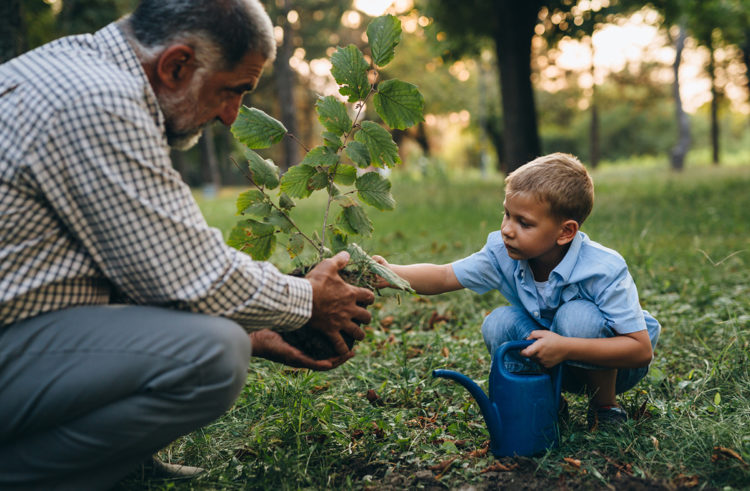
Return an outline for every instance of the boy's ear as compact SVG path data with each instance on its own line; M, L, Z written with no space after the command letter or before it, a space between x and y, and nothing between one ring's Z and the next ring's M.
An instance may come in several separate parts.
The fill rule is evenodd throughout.
M182 44L177 44L167 47L158 58L156 62L156 74L161 84L166 87L173 90L183 88L191 79L196 67L195 60L195 52L190 46Z
M560 233L557 240L557 244L562 246L571 242L575 237L579 229L579 225L577 221L570 219L562 222L560 229Z

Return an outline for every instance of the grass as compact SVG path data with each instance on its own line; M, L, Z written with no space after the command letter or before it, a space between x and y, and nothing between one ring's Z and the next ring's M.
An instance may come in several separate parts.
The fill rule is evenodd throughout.
M591 489L629 485L737 489L750 489L750 276L747 269L750 262L750 167L690 168L678 176L656 168L613 166L594 173L598 193L594 212L583 228L593 239L619 251L627 259L644 305L664 326L650 373L637 387L619 399L632 418L620 432L586 432L584 399L570 396L571 421L562 428L560 447L534 459L502 459L503 464L521 466L511 473L482 472L496 462L491 456L473 454L488 438L480 412L464 389L454 383L429 377L433 368L452 368L471 376L485 388L490 364L479 330L484 313L505 301L496 292L480 296L464 291L433 297L414 297L387 293L371 308L374 318L365 340L357 345L358 356L335 371L324 373L291 370L260 360L252 362L246 387L235 405L222 419L177 441L162 452L164 458L210 469L206 476L188 483L125 481L125 488L269 489L388 488L473 485L479 489L509 484L516 474L532 489L565 485ZM372 214L377 235L362 244L372 253L382 254L392 262L448 262L480 249L488 233L499 226L503 184L501 178L416 181L395 177L394 188L398 204L396 212ZM230 190L215 200L200 202L209 222L227 231L235 221L233 200L238 190ZM280 255L274 261L286 267Z

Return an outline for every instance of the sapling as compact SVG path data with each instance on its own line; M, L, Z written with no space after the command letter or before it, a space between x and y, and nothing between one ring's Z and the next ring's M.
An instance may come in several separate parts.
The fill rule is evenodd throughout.
M279 243L283 243L292 259L298 258L306 248L312 248L312 263L298 272L303 275L321 260L341 250L351 253L347 281L369 287L368 280L377 274L403 290L412 291L408 283L377 263L351 239L357 236L370 237L374 230L363 203L382 211L395 209L395 201L391 193L391 182L377 170L388 169L400 163L398 147L387 130L376 122L364 120L364 106L371 102L377 114L389 128L403 130L423 121L424 99L415 85L396 79L382 80L380 70L393 60L402 32L400 20L390 14L373 19L367 28L370 62L355 45L337 48L331 57L331 73L345 102L332 95L320 97L315 105L318 119L323 128L321 144L309 150L277 120L257 108L242 107L232 129L234 137L246 147L247 177L253 187L237 198L237 212L244 217L232 230L228 242L257 260L269 260ZM273 160L263 158L253 150L267 148L280 142L284 137L294 138L306 152L304 158L282 175ZM306 233L293 218L296 201L310 197L316 190L326 193L319 232ZM315 337L315 330L304 328L283 334L286 340L315 358L328 358L334 354L324 337Z

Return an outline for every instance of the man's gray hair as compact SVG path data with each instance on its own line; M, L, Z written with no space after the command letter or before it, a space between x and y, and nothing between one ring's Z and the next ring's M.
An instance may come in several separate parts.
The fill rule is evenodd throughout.
M181 42L190 45L204 45L206 40L217 48L222 59L217 63L227 69L233 69L248 52L258 52L269 61L275 59L276 47L272 23L265 10L258 0L141 0L137 8L127 19L129 30L144 52L158 51L172 43Z

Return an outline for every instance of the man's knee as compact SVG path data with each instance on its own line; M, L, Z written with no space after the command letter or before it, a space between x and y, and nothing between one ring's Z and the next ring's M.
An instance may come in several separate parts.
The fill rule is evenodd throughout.
M574 300L563 304L557 311L550 330L562 336L588 338L608 337L607 332L606 320L601 312L594 303L586 300Z
M249 336L239 325L228 319L203 315L188 316L184 326L186 335L191 338L189 349L193 352L188 354L194 366L194 372L190 377L195 379L186 381L189 385L194 384L194 393L196 401L213 405L219 414L227 410L235 401L246 381L251 349Z

